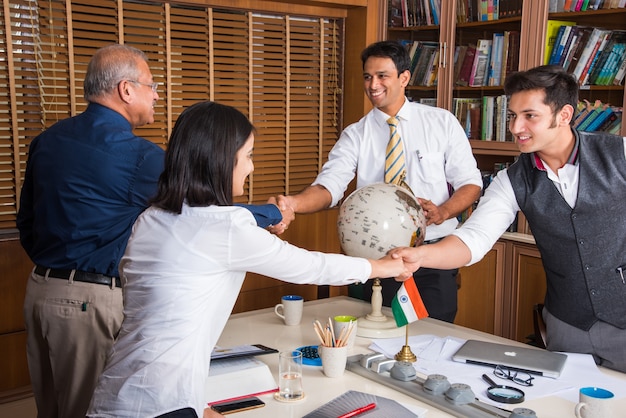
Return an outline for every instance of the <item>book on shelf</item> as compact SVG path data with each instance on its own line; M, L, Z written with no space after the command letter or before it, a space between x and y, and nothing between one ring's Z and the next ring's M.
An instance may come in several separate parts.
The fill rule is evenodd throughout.
M453 80L458 80L461 70L467 49L467 45L458 45L455 49L455 56L454 73Z
M419 58L416 63L415 68L412 73L409 84L418 86L423 84L426 75L431 69L434 54L439 51L439 44L436 42L421 41L419 47Z
M505 69L503 76L504 77L507 75L518 70L519 66L520 48L520 32L515 30L505 32L505 36L508 36L508 47L506 64ZM504 85L504 78L503 79L501 84Z
M428 67L421 85L429 87L437 84L437 79L439 64L439 49L436 49L432 55L429 63L429 67Z
M590 112L587 115L575 128L580 131L587 131L589 126L608 106L608 105L600 103L600 105L594 107L594 109Z
M616 55L619 55L619 45L626 44L626 31L622 30L613 30L608 33L605 44L601 51L597 55L596 62L592 70L590 70L588 79L590 84L599 84L598 79L602 71L607 72L606 67L608 62L611 66L615 63ZM618 49L615 49L616 45Z
M621 84L625 77L626 73L626 58L625 56L622 60L614 78L613 77L612 84L615 85L621 85Z
M507 117L508 107L508 100L507 95L503 94L496 97L495 108L496 115L495 120L494 134L495 140L500 142L504 142L508 140L508 121Z
M608 41L607 41L612 31L606 29L601 35L598 41L597 40L596 46L592 52L592 56L583 70L583 74L580 80L580 85L585 85L589 84L589 76L594 70L598 60L598 58L602 53Z
M457 98L453 98L453 114L454 114L465 131L466 135L469 139L480 139L481 125L481 120L480 122L482 100L479 98Z
M599 100L594 101L593 103L585 99L584 99L577 104L577 112L573 122L574 129L575 127L577 130L579 125L597 108L602 105L602 102Z
M575 68L572 73L580 83L581 83L585 76L585 69L589 68L596 52L602 42L602 38L607 31L601 28L593 28L587 44L584 48Z
M626 58L626 43L615 44L612 49L611 54L605 63L604 67L600 71L596 80L595 84L600 85L612 85L613 80L616 75L620 65Z
M487 80L485 85L492 86L499 86L501 81L502 68L503 64L504 35L504 33L495 32L492 36L492 47L488 69Z
M388 27L403 27L403 19L402 4L402 0L388 0Z
M568 26L569 30L567 30L567 37L564 44L562 49L558 52L558 60L554 64L559 66L563 67L567 58L571 54L571 50L575 42L579 32L578 27L574 25L575 26Z
M481 119L482 123L481 136L481 140L486 141L493 141L494 112L495 100L495 96L482 96L482 112Z
M563 67L568 73L573 73L578 64L583 53L587 46L590 37L593 32L594 27L581 26L577 26L577 30L579 34L579 39L577 40L575 49L572 52L571 57L569 57L569 63Z
M489 62L490 62L490 56L492 44L492 39L478 39L476 46L476 51L474 56L474 60L471 73L470 72L469 86L476 87L485 85Z
M605 109L596 116L587 126L585 130L589 132L597 131L600 127L614 112L614 108L607 105Z
M547 20L544 53L544 64L555 64L558 60L558 55L564 46L567 38L564 34L572 28L576 23L571 21L553 20Z
M559 61L559 65L565 69L569 67L581 41L583 34L583 28L579 26L573 26L571 30L570 36L570 40L568 43L567 51L564 51L563 59Z
M468 86L472 69L474 59L476 52L476 44L468 44L467 47L463 63L462 62L458 78L456 78L456 84L462 86Z
M441 9L440 0L427 0L425 1L430 1L430 9L432 16L432 20L434 25L439 25L440 23L440 11Z

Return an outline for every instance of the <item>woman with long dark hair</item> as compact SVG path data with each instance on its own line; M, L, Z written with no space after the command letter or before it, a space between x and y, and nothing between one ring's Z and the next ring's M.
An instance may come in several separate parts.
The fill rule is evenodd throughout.
M155 416L198 417L205 413L205 384L208 373L211 353L233 308L247 271L294 283L329 285L342 285L364 281L374 277L398 277L399 281L411 276L402 262L388 257L378 260L369 260L341 255L307 251L289 244L257 226L249 211L233 205L233 196L243 195L245 181L253 169L254 128L242 113L231 107L212 102L200 102L185 110L177 120L166 153L165 168L159 180L158 192L150 207L137 219L120 267L124 293L124 318L121 331L113 347L93 398L88 417L140 417ZM207 410L205 416L220 415Z

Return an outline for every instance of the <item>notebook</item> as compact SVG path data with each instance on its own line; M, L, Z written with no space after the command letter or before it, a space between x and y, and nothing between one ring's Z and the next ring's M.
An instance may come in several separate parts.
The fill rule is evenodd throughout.
M467 340L452 357L453 361L492 366L501 365L512 369L524 371L533 374L554 378L559 377L567 359L567 355L540 349L527 348L516 346L492 343L475 340Z

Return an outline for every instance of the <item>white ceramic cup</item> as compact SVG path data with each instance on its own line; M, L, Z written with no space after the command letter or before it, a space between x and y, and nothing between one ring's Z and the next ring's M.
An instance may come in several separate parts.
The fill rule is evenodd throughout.
M279 352L279 391L274 395L275 399L285 402L297 401L304 398L304 394L302 386L302 352L297 350L291 351L283 351Z
M275 306L275 312L279 317L283 319L284 323L289 326L299 325L301 321L303 309L303 297L295 295L286 295L281 298L281 302Z
M346 329L346 334L352 322L352 328L346 339L344 334L344 339L349 350L354 347L355 340L357 332L357 317L348 315L339 315L333 317L333 328L335 336L338 341L344 329Z
M322 364L322 370L325 376L333 378L340 377L344 374L347 361L347 352L348 348L347 346L337 347L329 347L320 345L318 347L318 351Z
M613 417L614 405L613 407L614 394L608 390L596 387L585 387L580 389L579 394L579 402L575 408L575 414L577 418L609 418Z

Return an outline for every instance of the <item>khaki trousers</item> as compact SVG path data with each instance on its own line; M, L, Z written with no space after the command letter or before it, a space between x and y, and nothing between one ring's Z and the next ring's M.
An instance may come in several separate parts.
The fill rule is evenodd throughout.
M70 418L85 417L92 396L100 374L104 367L107 355L120 328L123 316L123 300L121 288L41 276L32 271L28 281L24 306L24 313L27 335L27 356L31 381L38 411L38 418Z

